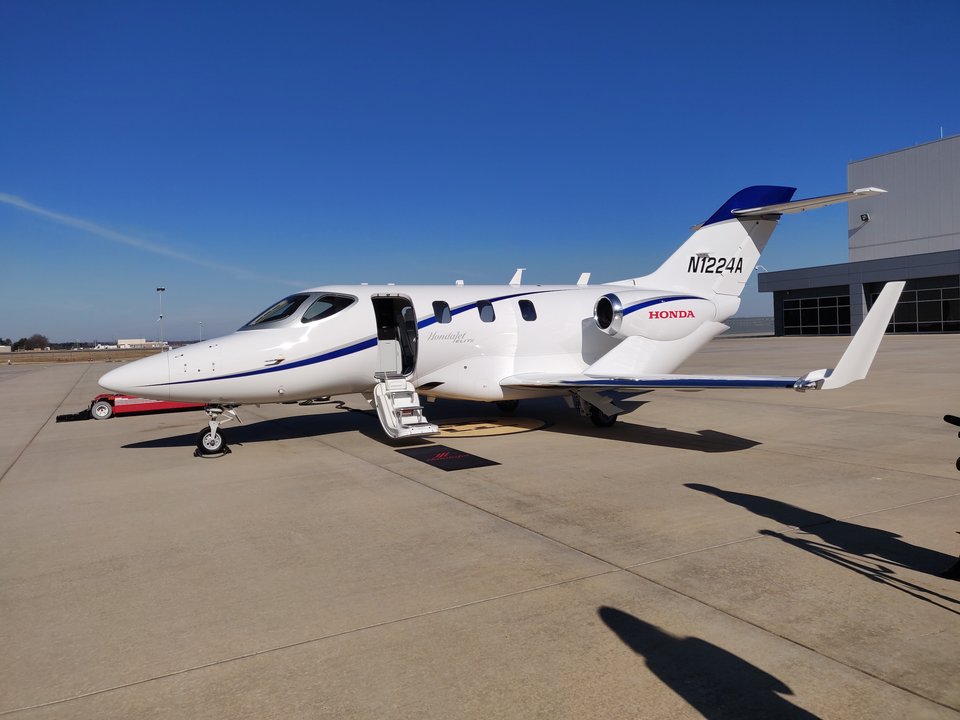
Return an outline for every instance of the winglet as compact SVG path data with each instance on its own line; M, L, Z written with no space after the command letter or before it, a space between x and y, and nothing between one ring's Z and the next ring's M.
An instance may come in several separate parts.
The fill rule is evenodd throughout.
M509 282L509 286L519 286L522 281L522 276L525 268L517 268L517 269L511 280Z
M866 377L905 284L902 280L887 283L875 302L834 370L823 379L821 389L836 389ZM807 376L812 379L813 373Z

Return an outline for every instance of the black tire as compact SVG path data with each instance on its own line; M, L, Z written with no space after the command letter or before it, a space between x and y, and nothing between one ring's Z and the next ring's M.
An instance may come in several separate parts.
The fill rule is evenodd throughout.
M515 412L519 404L519 400L507 400L505 401L499 401L495 403L497 407L502 413L509 414Z
M607 415L595 406L591 406L590 411L590 419L593 424L598 427L605 428L613 426L617 420L617 415Z
M100 400L94 403L93 403L90 409L90 415L93 419L102 420L112 418L114 410L112 404L105 400Z
M960 458L958 458L956 463L956 467L959 472L960 470Z
M197 438L197 447L201 454L208 455L218 454L224 451L225 443L221 432L212 433L208 427L201 430Z

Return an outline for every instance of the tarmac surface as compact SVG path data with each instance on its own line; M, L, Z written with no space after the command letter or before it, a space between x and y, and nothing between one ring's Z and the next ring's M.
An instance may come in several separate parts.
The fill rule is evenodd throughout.
M481 437L443 437L435 442L500 463L448 473L397 452L370 412L278 405L240 409L244 424L224 428L232 453L215 459L193 457L195 437L206 419L201 411L56 424L55 415L81 411L96 393L105 362L0 367L0 716L26 720L45 718L960 718L960 582L936 576L960 554L960 439L941 416L960 413L960 336L886 337L869 378L840 391L662 391L634 398L635 409L610 429L598 429L556 400L521 403L517 415L547 422L541 430ZM797 374L836 363L848 338L718 339L683 368L688 371ZM430 419L496 416L493 406L442 401L426 406Z

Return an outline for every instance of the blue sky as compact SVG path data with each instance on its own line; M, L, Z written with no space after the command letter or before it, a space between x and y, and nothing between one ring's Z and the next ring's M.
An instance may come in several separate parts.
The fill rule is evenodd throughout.
M156 285L164 285L165 335L185 339L229 332L290 290L326 283L504 283L519 266L531 283L573 282L585 270L598 282L648 273L736 190L751 184L795 185L801 197L845 190L846 162L960 132L957 40L960 6L957 2L596 2L93 2L8 0L0 5L0 336L16 338L40 332L57 341L158 336ZM846 214L843 206L785 219L760 261L770 270L846 261ZM748 288L740 315L771 314L771 298Z

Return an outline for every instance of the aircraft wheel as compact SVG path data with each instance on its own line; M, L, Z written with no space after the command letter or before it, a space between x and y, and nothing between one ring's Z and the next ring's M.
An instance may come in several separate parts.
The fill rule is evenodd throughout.
M100 420L111 418L113 414L113 406L108 402L104 400L100 400L93 404L90 409L90 414L92 418Z
M509 400L505 401L499 401L495 403L498 409L502 412L508 414L513 413L517 408L519 404L519 400Z
M956 464L957 470L960 471L960 458L958 458Z
M223 451L225 445L223 435L219 432L211 432L208 427L200 431L197 440L197 447L202 454L208 455L217 454Z
M593 424L598 427L604 428L613 426L617 419L617 415L608 415L604 413L598 408L594 406L591 406L590 411L590 419Z

